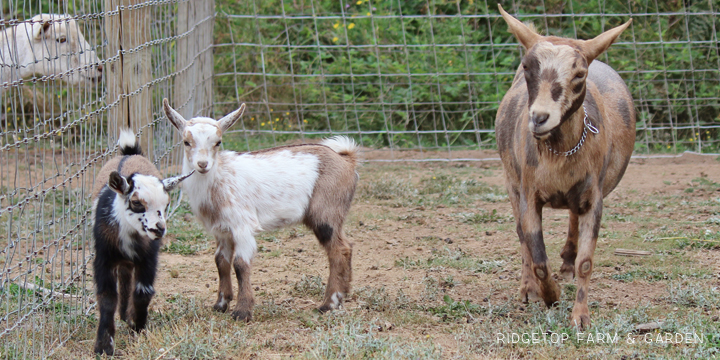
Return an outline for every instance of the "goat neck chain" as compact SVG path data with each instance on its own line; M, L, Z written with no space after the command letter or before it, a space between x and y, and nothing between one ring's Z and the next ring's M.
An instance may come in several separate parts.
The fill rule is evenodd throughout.
M552 152L555 156L563 156L567 157L572 155L579 151L579 150L583 145L586 139L588 130L594 134L598 134L599 130L594 126L588 122L588 116L586 108L583 103L583 109L584 113L583 124L584 122L583 131L581 137L577 145L571 149L567 151L563 152L559 152L551 147L549 143L546 142L548 150Z

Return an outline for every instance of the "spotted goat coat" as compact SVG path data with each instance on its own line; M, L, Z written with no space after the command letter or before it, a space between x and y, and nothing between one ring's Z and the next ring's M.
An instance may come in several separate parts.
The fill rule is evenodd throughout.
M219 120L201 117L186 120L164 100L164 109L168 118L180 132L185 148L183 170L197 172L183 184L192 210L208 231L215 236L217 244L215 259L219 276L218 298L214 310L225 312L233 298L231 271L234 267L238 284L237 302L231 315L237 320L251 321L254 301L250 278L250 265L256 251L255 234L301 222L312 230L327 253L330 271L323 303L318 309L322 312L337 308L350 291L352 249L343 232L343 224L350 208L358 178L356 167L357 146L351 139L342 136L326 139L320 143L285 146L251 152L241 153L219 149L223 135L242 115L244 104L237 110Z
M633 150L635 137L635 112L631 95L622 78L609 66L595 59L629 26L630 21L591 40L583 41L540 35L499 8L511 31L527 50L510 88L501 102L496 119L496 132L499 150L506 176L506 184L516 221L522 256L521 298L525 301L541 299L549 306L559 301L560 290L551 275L542 234L542 207L568 209L570 223L567 241L561 255L563 262L559 275L566 279L577 278L577 293L571 322L578 327L587 327L590 323L587 301L588 289L593 266L593 256L601 221L603 198L614 189L623 176Z
M123 131L120 136L119 149L120 156L109 161L100 170L93 194L95 257L93 266L100 317L94 351L99 354L114 354L114 315L117 307L119 286L119 311L121 319L125 321L137 332L146 326L148 306L155 292L153 287L157 268L159 247L166 229L165 218L170 198L168 192L189 175L162 179L161 174L149 160L141 155L141 150L132 131Z

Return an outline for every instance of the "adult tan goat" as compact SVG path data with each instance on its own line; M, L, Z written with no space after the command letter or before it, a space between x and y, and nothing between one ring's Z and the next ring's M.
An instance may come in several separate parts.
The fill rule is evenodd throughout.
M511 31L527 51L517 71L511 87L501 102L496 119L496 132L499 150L506 176L506 185L516 221L521 244L522 268L520 294L523 302L540 298L549 306L558 301L560 290L550 273L542 232L542 207L569 209L570 224L567 241L561 255L563 262L560 273L566 280L576 276L577 292L571 323L583 329L590 325L587 297L595 250L602 214L603 198L615 188L624 174L634 147L635 133L635 113L631 94L620 76L609 66L596 60L630 24L631 20L592 39L585 41L540 35L498 7Z

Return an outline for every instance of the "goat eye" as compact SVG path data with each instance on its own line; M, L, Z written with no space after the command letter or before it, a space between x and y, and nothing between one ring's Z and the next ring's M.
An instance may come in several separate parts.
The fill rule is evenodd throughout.
M215 146L217 147L221 145L222 142L220 141L218 141Z
M135 207L139 207L142 206L141 202L136 200L132 200L134 201L131 201L131 205Z
M578 73L575 77L575 79L581 79L586 75L583 73Z
M189 142L185 141L184 140L184 145L189 147L190 146Z
M66 37L61 37L55 40L59 43L64 43L68 40L67 39Z
M524 64L523 65L523 70L526 71L528 70L528 66Z

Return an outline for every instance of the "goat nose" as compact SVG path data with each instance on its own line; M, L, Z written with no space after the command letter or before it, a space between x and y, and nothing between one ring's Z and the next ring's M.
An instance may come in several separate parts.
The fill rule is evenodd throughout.
M536 113L531 117L531 121L537 126L540 126L547 122L549 115L548 113Z
M148 229L151 233L155 234L158 238L162 237L164 234L164 228L155 228L151 229Z
M156 227L160 233L164 233L165 229L165 224L162 222L158 222L156 225Z
M103 65L101 64L97 66L97 68L98 72L102 73L103 69Z
M204 169L207 167L208 163L207 161L198 161L197 165L201 168Z

